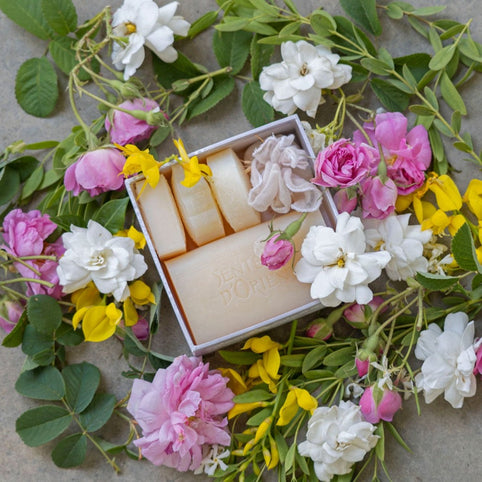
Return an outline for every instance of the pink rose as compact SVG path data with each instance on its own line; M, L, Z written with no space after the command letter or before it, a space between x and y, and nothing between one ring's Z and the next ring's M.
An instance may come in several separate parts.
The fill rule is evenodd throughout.
M358 198L356 194L354 196L350 197L348 193L350 189L341 189L335 193L333 197L335 204L337 208L338 212L344 212L351 213L357 206L358 202Z
M15 256L32 256L39 255L43 252L45 239L56 230L57 225L51 221L49 216L37 210L33 210L26 213L22 212L21 209L16 209L8 213L3 222L3 235L4 239L7 244L3 246L7 252Z
M76 197L82 191L87 191L92 198L104 192L119 190L124 184L124 180L121 174L125 161L125 157L121 152L113 148L102 148L96 150L87 152L81 156L75 163L68 167L65 173L64 182L66 190L71 191Z
M395 204L397 197L397 188L394 182L390 178L383 182L379 176L376 176L365 180L362 185L362 206L363 218L367 218L384 219L394 212L395 208Z
M425 169L421 169L411 160L401 158L397 158L393 164L387 166L387 171L388 177L394 181L398 189L398 194L405 196L422 187L425 181Z
M383 303L384 299L380 296L376 296L366 305L354 304L344 310L343 314L347 321L354 324L358 323L362 324L368 321L373 312ZM383 311L387 309L385 306L385 308Z
M139 379L134 381L127 409L136 420L142 430L142 436L133 443L142 450L142 455L156 465L163 465L175 468L180 471L194 470L199 467L203 458L203 447L207 444L230 445L231 439L226 427L228 423L226 413L234 406L233 399L234 394L227 386L228 379L215 370L209 370L209 364L204 364L200 358L183 356L176 358L168 368L158 370L152 383Z
M365 389L359 403L360 408L366 420L372 424L380 422L380 420L391 422L395 413L402 407L402 399L399 393L388 389L389 388L384 388L381 398L375 397L379 400L378 404L375 400L373 390L381 390L375 385Z
M291 242L285 239L278 239L280 235L275 235L266 242L261 258L261 263L270 270L276 270L282 267L290 261L294 253L294 248Z
M476 354L476 361L473 372L476 376L477 374L482 375L482 343L481 343L478 348Z
M110 136L111 141L120 145L133 144L149 138L152 133L157 127L149 124L146 121L138 119L128 113L118 110L113 110L112 115L105 118L105 127ZM159 112L159 106L157 102L148 98L137 99L125 101L118 106L127 110L137 110Z
M362 181L366 176L370 169L374 156L373 149L364 144L356 145L346 139L340 139L330 145L319 153L315 162L315 176L312 180L312 183L326 187L345 187L352 186Z
M321 318L320 319L314 320L308 327L305 333L306 337L321 339L325 341L331 337L333 333L333 329L332 325L328 324L325 319Z
M24 306L17 302L10 301L6 300L8 301L4 301L0 307L1 312L4 312L0 316L0 326L7 334L11 332L19 320L24 310Z
M363 377L363 376L367 375L370 366L370 362L368 358L366 360L362 360L358 358L355 358L355 363L358 373L359 377Z

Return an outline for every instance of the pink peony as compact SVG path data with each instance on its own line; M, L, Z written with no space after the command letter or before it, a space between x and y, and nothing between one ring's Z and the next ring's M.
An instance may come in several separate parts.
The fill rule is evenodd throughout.
M278 239L280 235L275 235L266 242L261 258L261 263L270 270L276 270L282 267L292 259L294 252L294 248L291 242L285 239Z
M358 358L355 358L355 363L358 373L359 377L363 377L363 376L367 375L370 366L370 362L368 358L366 360L362 360Z
M374 150L365 144L356 145L346 139L340 139L330 145L318 154L315 163L315 178L311 179L314 184L326 187L344 187L353 186L362 181L370 170L371 164L374 158Z
M143 430L143 436L133 443L141 449L143 455L155 465L164 465L175 468L180 471L194 470L199 467L203 458L203 447L213 444L229 445L231 440L226 428L227 422L225 415L234 405L232 399L234 394L226 385L228 380L217 371L209 369L209 364L204 364L199 358L182 355L176 358L168 368L158 370L152 383L139 379L134 380L131 396L127 408Z
M373 391L374 389L372 385L371 387L366 388L360 400L359 405L362 413L367 421L373 424L380 422L380 420L391 422L395 413L402 407L402 399L399 393L388 389L389 388L384 388L380 398L374 396ZM378 404L374 399L379 398ZM375 388L375 390L380 390L382 389Z
M11 332L19 320L24 310L24 306L17 302L9 301L8 300L3 302L0 306L0 310L4 312L2 317L0 314L0 326L7 334Z
M92 198L104 192L119 190L124 184L124 180L121 174L125 161L124 155L116 149L112 148L101 148L96 150L87 152L81 156L75 163L68 167L65 173L64 182L66 190L71 191L77 197L81 191L87 191Z
M144 120L140 120L125 112L118 110L114 110L110 119L108 115L105 120L105 127L109 134L112 142L123 146L127 144L134 144L148 138L157 127L149 124ZM137 110L159 112L159 106L157 102L148 98L137 99L125 101L118 106L127 110Z
M42 254L44 247L44 242L47 237L55 231L57 225L51 221L47 214L43 215L39 210L33 210L26 213L22 212L21 209L16 209L8 213L3 222L3 235L4 239L7 244L2 246L7 252L15 256L33 256Z
M388 178L384 183L379 176L366 179L362 185L362 204L363 218L367 218L384 219L394 212L395 208L395 204L397 197L397 188L393 181Z
M352 305L344 310L343 314L347 321L354 323L364 323L368 321L372 313L383 303L384 299L380 296L376 296L366 305L361 305L356 303Z

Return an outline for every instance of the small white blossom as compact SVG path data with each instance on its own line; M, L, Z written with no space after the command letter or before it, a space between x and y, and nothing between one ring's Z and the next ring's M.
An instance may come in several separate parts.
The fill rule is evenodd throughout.
M212 477L218 468L224 472L228 467L224 461L222 460L230 455L230 451L224 447L214 444L209 450L207 454L203 459L199 467L195 469L194 474L200 474L205 473Z
M424 361L420 372L415 379L416 385L419 390L423 390L426 403L430 403L441 394L444 393L444 398L455 408L461 408L465 397L470 397L476 394L476 379L473 373L476 360L476 354L474 346L474 321L468 322L468 315L462 312L447 314L444 325L444 332L436 323L431 323L427 330L422 331L416 345L415 354L416 358Z
M145 56L144 45L150 49L165 62L173 63L177 58L177 52L172 46L174 39L174 35L186 36L190 27L189 23L179 16L174 15L180 2L172 2L160 8L153 0L125 0L123 5L114 13L112 23L114 34L119 37L127 39L127 43L117 41L113 45L112 60L116 68L124 71L124 79L128 80L143 63Z
M324 226L312 226L301 247L301 253L302 257L295 267L295 273L299 281L305 283L311 283L311 295L314 299L319 298L322 305L332 307L337 306L342 302L355 302L362 305L368 304L373 299L373 294L368 284L376 279L381 275L381 271L390 260L390 254L385 251L366 253L366 244L363 226L359 218L351 216L345 212L338 215L336 229Z
M259 78L260 86L266 92L263 98L278 111L288 115L292 114L299 108L310 116L314 118L319 104L324 102L322 95L322 89L335 89L351 80L351 67L343 64L338 65L339 56L331 53L328 48L321 46L314 46L305 41L301 40L295 43L290 41L281 44L281 55L284 61L263 68Z
M390 253L391 259L385 268L388 277L393 280L405 280L410 277L414 277L417 272L426 272L428 269L428 260L423 256L424 246L431 238L432 234L431 230L421 230L420 225L409 225L410 214L404 214L402 215L392 215L382 220L374 219L368 219L364 221L367 243L372 249L377 250L382 249Z
M322 150L326 147L326 135L316 128L312 128L310 124L306 121L302 121L301 123L310 143L311 146L314 152L315 156Z
M328 482L336 475L341 475L349 473L353 464L362 460L365 456L377 443L379 437L373 434L375 426L365 421L359 407L350 401L341 401L339 406L317 408L308 422L307 440L299 444L298 450L301 455L310 457L313 461L316 475L322 482Z
M130 294L127 282L137 279L147 270L147 266L142 255L135 250L134 241L128 237L114 236L97 222L90 220L87 228L71 226L71 232L62 234L62 239L66 252L59 261L57 272L60 284L63 288L64 293L71 293L86 286L92 280L99 291L106 294L112 294L117 301L122 301Z

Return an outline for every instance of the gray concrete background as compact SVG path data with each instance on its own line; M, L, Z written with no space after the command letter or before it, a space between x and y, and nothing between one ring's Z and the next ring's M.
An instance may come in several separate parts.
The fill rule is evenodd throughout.
M387 466L393 481L468 481L479 480L482 467L481 449L482 437L481 419L482 411L482 389L480 381L476 397L466 399L463 410L455 410L440 398L430 405L421 404L422 416L418 418L413 400L405 402L402 411L395 416L396 426L414 452L409 454L391 440L387 446ZM15 420L23 411L38 405L16 393L14 387L24 356L19 349L0 348L0 363L3 381L0 385L0 480L8 482L19 481L105 481L114 477L113 471L94 450L89 450L85 464L80 469L59 470L50 459L53 442L37 448L25 446L15 432ZM4 147L15 140L21 139L32 142L48 139L61 140L68 134L75 121L69 110L65 92L60 97L57 114L42 120L27 115L17 106L14 95L14 79L18 68L26 59L44 54L45 44L18 27L0 13L1 48L0 67L0 110L2 117L0 132L0 146ZM185 126L179 132L190 151L246 130L249 126L242 113L239 99L240 89L239 84L236 93L215 109ZM121 345L114 339L100 344L86 344L73 350L69 355L70 362L89 360L97 364L102 372L102 387L120 397L124 396L131 383L120 376L120 371L126 368L121 356ZM137 480L170 482L207 480L206 477L180 473L167 468L158 468L147 462L135 462L121 456L118 462L123 472L116 480L127 482ZM472 26L476 41L482 41L482 12L480 0L460 0L453 2L446 0L412 0L417 7L441 4L448 6L440 18L453 18L464 22L469 18L474 18ZM161 310L164 325L157 337L157 348L174 356L188 350L165 300ZM421 39L398 28L392 30L391 22L387 21L380 41L395 57L423 47ZM472 135L479 150L482 146L478 137L482 120L480 79L474 79L463 89L469 113L465 122ZM181 42L177 46L191 58L212 68L216 66L210 46L210 32L199 37L195 42ZM203 13L216 8L215 0L181 0L179 11L189 21L193 21ZM471 177L481 177L479 169L462 162L462 154L451 150L453 164L462 170L457 176L458 185L464 190ZM294 0L305 13L323 5L329 13L341 13L337 1ZM80 19L87 19L101 9L97 0L74 0ZM125 428L120 419L113 419L103 431L107 439L122 440L125 435ZM96 107L91 104L81 104L81 113L88 118L96 117ZM114 10L121 4L121 0L110 0Z

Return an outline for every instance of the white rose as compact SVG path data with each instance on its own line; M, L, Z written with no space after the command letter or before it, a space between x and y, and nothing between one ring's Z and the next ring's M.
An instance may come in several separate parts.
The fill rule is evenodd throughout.
M298 450L301 455L309 457L313 460L316 475L320 481L329 482L334 475L341 475L349 473L353 464L363 459L368 451L375 447L379 437L373 434L375 426L365 421L360 410L359 406L350 401L341 401L339 406L317 408L308 422L307 440L299 444Z
M127 237L115 237L110 232L95 221L90 220L86 229L71 225L71 232L62 234L62 241L67 251L60 260L57 270L59 281L65 293L71 293L86 286L92 280L99 291L106 294L112 294L117 301L123 301L129 294L127 283L139 277L147 270L147 266L142 255L135 250L133 240Z
M295 43L291 41L282 43L281 50L282 62L264 67L259 79L261 89L266 91L263 98L278 111L289 115L294 113L298 107L309 115L314 118L319 104L324 102L322 95L322 89L335 89L351 80L351 67L347 65L337 65L340 57L332 53L328 48L321 46L314 46L305 41L301 40Z

